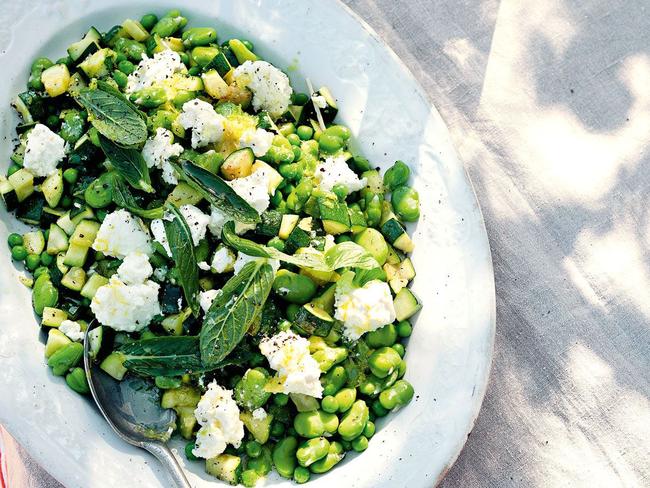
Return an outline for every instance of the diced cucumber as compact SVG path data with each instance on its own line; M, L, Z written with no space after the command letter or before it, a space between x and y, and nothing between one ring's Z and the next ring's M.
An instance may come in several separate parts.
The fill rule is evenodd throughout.
M175 410L177 414L177 423L179 431L182 437L188 440L190 440L192 437L194 429L197 424L197 420L194 414L195 407L176 407Z
M88 278L80 292L81 296L89 299L93 298L97 290L102 286L108 284L109 280L105 277L98 273L95 273L88 277Z
M7 210L10 211L14 210L18 204L18 199L14 189L10 182L4 177L0 177L0 194Z
M186 319L190 316L192 312L191 308L188 307L183 311L179 313L167 316L163 320L161 324L165 331L172 335L181 335L183 331L183 324Z
M141 42L147 39L150 35L147 31L142 25L139 21L131 19L127 19L121 24L126 33L136 41Z
M67 336L56 328L51 328L48 333L48 338L45 347L45 357L48 358L52 356L56 352L68 344L72 342Z
M51 255L55 255L67 250L69 246L68 237L66 233L59 226L55 224L51 224L49 230L49 234L47 244L47 253Z
M388 254L388 247L384 238L380 232L372 228L368 228L355 235L354 241L361 246L373 256L381 267L386 261Z
M101 36L99 32L95 27L91 27L84 37L79 41L69 46L67 51L71 59L74 61L84 58L93 52L99 49L99 43L101 40Z
M121 381L124 377L127 372L127 370L123 363L126 359L125 355L120 352L113 352L106 357L100 364L100 368L105 372L116 380Z
M58 327L65 320L67 320L68 316L67 312L63 310L57 308L51 307L44 307L42 315L42 325L52 327Z
M289 105L287 112L289 117L295 125L303 125L307 118L308 110L306 106L296 105Z
M362 211L356 206L348 207L348 211L350 222L350 229L352 233L357 233L362 231L367 228L367 224L364 216Z
M203 73L201 76L205 90L211 97L218 99L226 97L230 90L229 86L222 78L215 68Z
M402 262L395 264L386 263L383 268L386 273L388 281L394 293L398 293L403 288L407 286L409 281L415 277L415 270L410 259L406 257Z
M114 51L108 48L103 48L86 57L78 66L89 78L99 78L108 75L107 59L111 58L115 58L116 54Z
M88 87L83 77L80 73L76 72L71 75L70 81L68 87L68 93L74 98L78 97L82 89Z
M291 232L285 242L285 252L292 254L298 249L304 247L308 247L312 240L311 235L299 227L296 226Z
M44 235L42 231L38 230L39 231L34 231L28 232L23 235L23 244L29 255L30 254L40 254L45 248L45 242Z
M242 459L238 456L227 454L221 454L217 456L206 460L206 472L222 481L226 482L232 485L238 485L242 470Z
M254 154L251 148L247 147L232 152L224 161L220 169L220 171L224 178L228 180L249 176L252 171L252 166L255 160Z
M220 77L225 78L226 75L232 71L232 67L225 55L223 51L220 51L218 55L213 58L205 67L205 72L213 69L216 70Z
M90 220L82 220L77 224L69 242L76 245L88 247L91 247L101 226L98 222Z
M381 227L382 234L385 236L389 243L393 245L396 248L406 252L413 252L414 246L412 241L406 232L404 226L395 218L391 218L385 222Z
M350 219L347 207L345 203L339 201L334 195L330 196L319 196L317 200L320 218L322 219L324 230L328 233L334 235L344 233L350 230Z
M172 203L174 206L179 207L186 204L190 204L195 205L203 199L202 195L196 190L188 184L184 182L180 182L167 197L167 202Z
M396 314L396 319L399 321L405 320L409 318L421 309L422 307L415 295L407 288L402 288L397 294L394 299L394 306Z
M34 192L34 175L26 169L22 168L8 177L8 181L11 185L15 193L18 202L22 202Z
M103 326L99 326L88 332L89 349L89 353L92 358L96 358L98 354L101 347L103 336Z
M278 235L280 238L286 240L289 236L298 223L300 219L299 215L291 214L283 214L282 217L280 228Z
M94 215L93 211L88 207L86 206L84 210L83 210L77 214L72 218L70 218L70 212L68 212L61 217L57 220L56 224L60 227L65 231L67 235L71 236L74 232L77 226L82 220L87 219L93 219Z
M56 64L43 71L41 75L41 80L47 93L51 97L56 97L65 93L68 89L70 82L70 74L68 68L65 64Z
M327 336L334 323L334 319L329 314L319 307L315 306L313 302L304 305L299 309L293 322L293 327L300 333L304 335L315 335L323 337Z
M283 215L279 211L273 210L267 210L260 215L260 223L257 224L256 229L256 234L272 237L276 236L280 232Z
M59 169L47 177L43 182L41 186L41 190L49 207L56 207L59 203L64 191L64 187L62 175L62 170Z
M68 271L61 279L61 285L65 287L74 291L80 291L83 287L85 283L86 279L86 272L80 267L72 266Z
M59 272L63 275L69 270L69 266L68 266L64 264L65 256L66 252L61 252L57 254L56 261L56 265Z
M267 414L264 418L258 419L254 418L251 412L245 411L240 412L240 419L244 424L246 428L253 436L255 440L261 444L265 444L269 440L271 424L273 419L273 414Z
M366 189L373 193L380 195L384 193L383 179L378 170L369 170L362 173L361 177L367 179Z
M63 263L66 265L76 267L82 267L85 263L89 249L89 247L77 245L78 244L70 244L66 253Z

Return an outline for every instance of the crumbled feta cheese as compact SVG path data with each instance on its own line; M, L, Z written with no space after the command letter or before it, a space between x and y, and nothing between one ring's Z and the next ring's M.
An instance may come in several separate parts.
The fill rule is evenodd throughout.
M34 175L38 177L43 177L48 176L56 171L58 163L62 161L65 155L65 140L42 124L36 124L30 132L27 137L26 147L23 162L23 167L28 170Z
M208 228L212 234L216 237L220 239L223 227L231 218L216 207L212 206L211 209L210 221L208 225Z
M379 280L368 281L363 287L341 290L337 287L335 295L335 303L336 309L335 318L344 323L344 335L351 340L357 340L365 333L375 330L394 321L396 317L392 296L388 284Z
M213 257L211 265L212 270L217 273L223 273L233 271L234 267L235 259L235 254L228 248L224 246L218 248Z
M63 333L70 339L75 342L79 342L83 341L85 333L81 330L81 326L78 322L69 320L63 320L59 326L59 331Z
M248 263L252 261L261 260L266 260L272 268L274 273L276 273L280 266L280 261L276 259L269 259L267 258L250 256L240 252L238 252L237 258L234 264L234 274L238 274L244 266Z
M209 264L205 261L201 261L197 263L198 268L204 271L209 271L211 268Z
M264 408L261 407L256 409L252 412L252 418L258 421L263 420L267 417L267 413Z
M207 227L211 217L205 214L195 206L190 204L185 204L180 207L180 212L184 218L191 232L193 242L196 247L205 236Z
M321 109L323 109L327 107L327 102L324 96L320 95L313 94L311 97L312 102L318 107Z
M199 293L199 302L200 306L204 312L204 313L208 311L214 300L222 291L213 289L209 290Z
M147 326L155 316L162 312L158 300L159 285L152 281L148 280L143 283L131 285L125 283L119 275L111 277L109 283L100 287L91 301L91 309L98 321L102 324L119 331L132 332L141 330Z
M155 167L162 170L162 179L169 184L177 184L178 180L175 171L170 163L171 157L177 157L184 151L183 146L177 143L173 143L173 132L161 127L157 128L155 136L147 140L143 148L142 153L144 160L149 168Z
M148 255L152 253L150 237L146 231L140 219L134 216L126 210L120 209L109 214L104 218L96 237L92 245L93 249L101 252L106 255L116 257L121 259L134 252L140 252Z
M263 339L259 345L260 351L267 359L271 368L278 372L273 381L281 385L283 393L300 393L321 399L323 388L319 379L321 371L317 361L309 354L309 341L291 331L282 331L270 338Z
M268 193L269 183L269 174L265 171L256 171L248 176L234 179L228 182L229 186L241 197L249 203L260 214L266 210L270 203L270 198Z
M263 129L259 128L253 130L250 129L243 132L239 140L239 144L240 148L249 147L253 150L255 157L261 157L265 155L272 145L273 140L275 136L274 134Z
M159 243L164 249L167 254L167 256L171 257L171 250L166 235L163 219L155 219L151 221L150 226L151 232L155 241Z
M118 268L118 273L121 279L127 284L131 285L144 283L153 273L153 269L146 254L138 252L133 252L126 256L121 264Z
M336 184L340 184L344 185L349 193L361 190L367 185L367 178L359 178L349 167L344 156L331 157L330 155L324 162L320 162L316 168L314 176L319 182L320 188L327 191L331 191Z
M264 61L247 61L235 69L234 74L235 79L241 82L251 90L253 94L252 104L256 111L265 110L273 117L278 117L286 112L290 103L290 98L293 91L290 85L289 77L281 71L269 63Z
M208 459L221 454L226 448L227 444L231 444L236 448L240 447L244 434L244 426L239 417L240 410L232 397L232 391L221 387L213 380L199 402L194 412L195 417L201 426L196 436L195 447L192 452L195 456Z
M202 147L221 140L224 130L224 124L225 118L221 115L216 113L213 107L210 103L197 99L193 99L183 104L183 111L178 117L178 122L186 129L192 129L191 145L194 148Z
M141 89L150 87L171 77L174 73L186 71L185 65L182 62L179 54L171 50L166 50L153 54L153 58L144 55L136 68L128 77L125 93L131 93Z

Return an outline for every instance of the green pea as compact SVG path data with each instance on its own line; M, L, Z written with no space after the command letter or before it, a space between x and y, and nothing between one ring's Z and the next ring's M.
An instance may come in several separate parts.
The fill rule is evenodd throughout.
M340 422L338 429L339 435L345 440L351 441L362 433L369 418L369 410L364 400L357 400L352 405L348 411L344 415Z
M114 59L114 65L119 65L119 64L127 59L125 55L122 53L117 53Z
M242 471L241 476L241 484L245 487L250 488L255 487L261 477L255 470L251 469L247 469Z
M353 169L360 173L362 173L371 169L371 165L369 161L365 158L361 156L354 156L352 160L352 163Z
M374 423L372 421L368 421L363 431L363 436L364 436L368 439L369 439L374 435L376 431L376 427Z
M403 358L405 354L405 347L400 343L396 343L391 346L402 358Z
M298 442L296 438L290 436L280 440L273 448L272 459L277 471L282 477L290 479L296 466L296 453L298 446Z
M54 375L58 376L62 376L69 370L77 365L83 354L83 346L77 342L71 342L57 350L48 360L48 364L52 369Z
M314 473L319 474L325 473L331 469L343 459L345 455L344 449L341 443L335 441L330 443L328 453L325 457L314 463L310 466L310 470Z
M128 76L121 71L117 70L113 72L112 77L120 89L124 89L127 85L128 81Z
M72 109L61 111L60 118L62 121L60 132L62 138L71 145L73 145L84 135L87 116L86 111L82 112Z
M283 423L279 422L274 422L271 426L270 434L272 437L277 438L283 435L284 434L286 429Z
M248 40L244 39L242 40L241 41L243 45L250 51L252 51L254 50L254 46L252 42Z
M392 191L391 200L395 213L403 220L407 222L413 222L417 220L420 214L419 205L419 196L416 190L407 186L401 186Z
M183 27L187 24L187 19L179 15L171 15L167 14L166 16L162 18L155 24L151 30L151 34L156 34L161 37L167 37L171 36L179 29Z
M84 192L84 199L89 206L93 208L102 208L106 207L112 203L112 187L110 183L110 175L106 173L92 181L91 183Z
M77 169L73 168L69 168L64 171L62 175L64 180L71 185L73 185L78 181L79 173Z
M47 117L45 123L49 128L54 129L58 127L60 120L58 116L53 114Z
M406 338L410 336L412 332L412 327L409 321L408 320L404 320L399 322L396 327L397 332L400 338Z
M167 95L165 89L161 87L146 87L148 88L143 88L132 93L129 98L133 102L146 108L155 108L161 105L167 101Z
M278 170L280 174L284 178L288 180L294 181L300 177L300 166L296 163L285 163L278 166Z
M246 442L245 449L246 453L249 457L254 458L255 458L261 455L262 451L262 445L258 442L254 440L253 440Z
M195 92L189 91L179 90L173 99L173 104L178 108L182 108L183 104L197 97L196 96Z
M38 267L40 263L40 255L34 254L29 254L25 259L25 265L28 269L32 271L36 269L36 267Z
M39 257L40 263L44 265L44 266L48 266L53 262L54 258L54 257L46 252L42 252Z
M278 128L279 133L286 137L290 135L295 133L296 129L296 125L290 122L286 122L288 123L281 124Z
M80 394L88 394L90 391L86 376L84 369L79 367L75 367L72 371L67 374L65 379L68 386L76 392Z
M276 236L268 241L267 245L276 249L280 251L284 251L285 247L285 243L283 240Z
M52 61L47 58L38 58L32 63L30 76L28 82L28 87L39 91L44 89L44 86L41 80L41 75L43 71L53 65Z
M337 400L334 396L328 395L321 400L321 406L322 410L328 413L335 413L338 411L339 405Z
M392 191L400 186L404 185L408 181L410 174L410 170L408 166L403 162L398 160L386 171L384 175L383 180L384 185Z
M348 190L346 185L338 183L333 186L332 191L337 197L340 202L344 202L348 194Z
M310 99L308 95L304 93L294 92L291 96L291 103L295 105L306 105Z
M368 439L363 435L361 435L350 442L353 449L357 452L362 452L366 450L368 446Z
M321 436L327 432L332 433L336 432L339 425L338 419L336 415L319 410L313 410L315 411L299 412L294 419L294 428L299 435L306 438L313 438Z
M309 126L303 125L301 125L297 127L296 132L298 136L302 141L306 141L311 139L314 133L313 129Z
M329 153L333 153L340 150L344 144L344 140L340 137L330 134L323 133L319 140L319 147L322 152Z
M317 285L307 276L295 273L289 270L281 269L276 274L273 284L273 289L278 296L291 303L304 304L310 301L317 291Z
M150 14L146 14L140 19L140 23L147 31L151 30L156 24L158 22L158 18L155 14L149 13Z
M307 483L310 479L311 474L308 468L300 466L295 468L293 475L293 480L298 484L302 484Z
M271 450L269 446L262 446L259 456L252 458L248 459L247 469L251 469L255 471L259 476L264 476L268 474L272 469L273 464L272 459L272 454Z
M288 140L290 144L294 146L294 152L296 146L299 151L299 146L301 145L301 141L298 135L294 133L290 133L292 134L287 135L287 140Z
M16 246L22 246L24 241L23 242L23 238L20 234L16 233L11 233L8 237L7 241L10 248L12 248Z
M190 60L192 64L197 65L203 67L210 63L219 53L219 49L215 47L211 46L200 46L192 49L190 56Z
M282 393L278 393L273 395L273 403L279 406L283 406L287 405L289 400L289 396L286 394Z
M398 334L395 325L389 324L381 328L367 333L365 337L365 342L372 348L378 348L384 346L392 346L397 339Z
M205 46L213 42L217 39L217 32L214 28L206 27L196 27L185 30L182 35L182 39L185 46L190 47L201 46Z
M389 347L381 347L373 352L368 359L368 366L373 374L380 378L384 378L393 372L398 366L401 361L400 355L393 349Z
M392 386L381 393L379 399L380 404L387 410L391 410L397 407L404 406L410 402L414 394L414 390L411 384L405 380L399 380Z
M347 372L343 366L333 366L326 374L321 377L321 383L323 387L323 394L326 396L331 396L336 394L341 389L348 379Z
M191 441L185 445L185 446L184 450L186 458L191 461L195 461L199 459L194 455L192 451L194 450L196 446L195 442Z
M135 71L135 66L132 62L127 60L124 60L119 62L117 66L120 72L121 72L126 75L129 75Z
M268 380L269 376L268 372L262 368L256 368L254 369L249 369L235 386L234 391L234 397L237 403L251 411L256 409L264 405L272 394L264 390L264 388Z
M330 445L329 441L324 437L318 437L307 440L297 450L296 457L300 466L308 467L320 459L324 458L328 454Z

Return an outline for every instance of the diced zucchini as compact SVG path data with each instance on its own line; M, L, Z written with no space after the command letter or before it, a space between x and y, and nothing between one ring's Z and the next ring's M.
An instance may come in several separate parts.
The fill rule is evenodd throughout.
M387 258L386 263L391 264L399 264L401 260L402 256L389 244L388 245L388 254Z
M47 358L51 357L54 353L63 347L72 342L67 336L56 328L51 328L48 333L48 338L45 347L45 357Z
M127 372L126 368L123 364L126 358L124 354L120 352L113 352L106 357L100 364L100 368L105 372L116 380L121 381L124 377Z
M101 36L99 32L95 27L91 27L84 37L79 41L69 46L67 51L71 59L75 61L82 59L99 49L99 43L101 40Z
M85 219L90 219L94 218L94 213L90 208L86 206L84 210L75 215L74 217L70 218L70 212L68 212L62 216L57 220L56 224L64 230L66 234L71 236L74 232L78 223Z
M89 353L92 358L96 358L98 354L101 347L103 336L103 326L99 326L88 332L89 349Z
M252 166L255 160L254 154L251 148L245 147L232 152L224 161L220 169L220 171L226 180L232 180L238 178L249 176L252 171Z
M396 314L396 319L399 321L405 320L409 318L421 309L422 307L415 295L407 288L402 288L396 295L394 299L394 306Z
M372 228L368 228L354 236L354 241L361 246L373 256L381 267L386 261L388 254L388 247L384 238L380 232Z
M280 228L278 235L281 239L286 240L289 236L298 223L300 219L299 215L291 214L284 214L282 217Z
M164 330L171 335L181 335L183 331L183 324L186 319L190 316L192 312L191 308L188 307L183 311L179 313L167 316L163 320L161 324Z
M335 235L347 232L350 230L350 220L348 210L346 204L338 201L338 199L334 196L322 196L317 199L320 217L323 223L323 227L326 232L330 234Z
M305 217L300 220L297 226L298 227L303 230L307 232L311 232L313 229L313 218L311 217Z
M34 174L23 168L8 176L8 181L11 185L15 193L18 202L22 202L34 192Z
M185 48L183 42L181 38L171 37L160 38L156 33L153 37L155 44L155 46L152 52L155 53L162 52L166 50L172 50L176 52L183 52Z
M251 412L245 411L240 412L240 419L244 424L246 428L253 436L255 440L261 444L265 444L269 440L271 424L273 419L273 414L267 414L264 418L260 419L254 418Z
M292 122L296 125L303 125L307 117L308 111L305 106L297 105L289 105L287 113Z
M175 90L182 91L191 91L189 92L199 91L204 89L204 84L201 77L197 76L192 76L180 73L175 73L169 80L169 86L172 86Z
M59 226L55 224L51 224L49 230L47 245L47 253L51 255L55 255L67 250L69 246L68 236Z
M68 93L74 98L78 97L80 93L83 88L87 87L87 85L81 74L76 72L71 75L70 82L68 86Z
M41 186L41 190L47 203L51 207L56 207L58 204L63 194L64 188L62 174L62 170L59 169L47 177L43 182Z
M90 78L99 78L108 75L107 59L116 57L116 53L112 50L108 48L103 48L86 57L84 61L79 64L79 68Z
M178 184L167 197L167 201L177 207L187 204L195 205L203 199L202 195L195 189L185 182L179 182Z
M68 271L61 280L61 285L65 287L74 291L80 291L83 287L85 283L86 279L86 272L80 267L72 266Z
M222 78L219 74L216 69L215 69L204 72L201 76L205 90L212 98L218 99L226 97L229 92L229 86Z
M89 249L89 247L79 245L75 244L70 244L63 261L64 264L69 266L82 268L85 263Z
M81 220L75 228L69 242L73 244L87 247L91 247L101 226L98 222L90 220Z
M56 97L65 93L68 89L70 81L70 74L68 68L65 64L56 64L43 71L41 75L41 80L47 93L51 97Z
M201 394L197 388L187 385L179 386L181 387L165 390L161 399L161 404L162 408L191 407L196 407L196 406L200 400Z
M197 420L194 414L194 407L177 407L175 408L177 415L177 425L180 433L183 438L190 440L192 437L194 429L197 424Z
M102 286L108 284L109 280L105 277L98 273L95 273L88 277L88 278L80 292L81 296L89 299L93 298L97 290Z
M25 248L29 254L40 254L45 248L45 240L44 235L42 231L38 230L39 231L34 231L28 232L23 235L23 244Z
M403 288L407 286L409 281L415 277L415 270L410 259L406 257L401 263L395 264L386 263L383 268L385 272L389 283L394 293L398 293Z
M389 243L393 245L396 248L406 252L412 252L414 248L413 242L412 241L406 232L404 226L395 218L391 218L384 223L381 227L382 234L385 236Z
M7 210L11 211L15 209L18 204L18 200L15 192L13 187L9 181L5 178L0 176L0 194Z
M274 210L267 210L261 214L260 218L261 218L260 222L256 225L256 234L272 237L276 236L280 231L283 218L283 214L281 212Z
M40 225L44 206L45 208L45 200L41 194L34 194L19 204L16 210L16 214L17 218L26 223L32 225Z
M228 41L229 47L236 57L239 64L243 64L246 61L256 61L260 58L251 51L238 39L232 39Z
M238 485L242 469L242 459L238 456L227 454L221 454L217 456L206 460L206 472L222 481L226 482L232 485Z
M314 335L324 337L328 335L334 323L334 320L331 315L311 302L304 305L299 309L293 322L293 327L300 333L307 336Z
M69 266L68 266L64 264L65 256L66 252L59 252L56 257L56 266L58 271L63 275L69 270Z
M364 171L361 176L367 180L366 189L371 192L380 195L384 193L383 179L378 170L373 170Z
M364 216L362 211L356 206L351 206L353 207L348 207L348 211L350 222L350 229L352 233L357 233L362 231L367 228L367 224Z
M121 24L124 30L130 37L139 42L146 40L150 35L147 31L142 25L139 21L131 19L127 19Z
M265 162L260 160L254 162L251 168L251 173L255 173L256 171L263 170L266 174L268 178L268 192L271 196L283 180L283 177L275 169Z
M311 243L312 239L309 233L306 232L302 229L296 226L291 232L285 242L285 250L287 253L292 254L298 249L304 247L308 247Z
M65 320L67 320L68 316L67 312L63 310L57 308L51 307L44 307L42 315L42 325L52 327L58 327Z
M323 86L316 93L316 95L324 97L327 104L326 108L320 108L320 111L326 124L332 122L338 113L338 109L337 104L335 99L328 88Z
M216 70L220 77L224 78L227 74L231 72L232 68L230 63L222 50L218 55L213 58L204 68L206 72L212 70L212 69Z
M34 122L33 118L27 106L20 96L16 96L16 97L11 104L21 117L24 124L30 124Z

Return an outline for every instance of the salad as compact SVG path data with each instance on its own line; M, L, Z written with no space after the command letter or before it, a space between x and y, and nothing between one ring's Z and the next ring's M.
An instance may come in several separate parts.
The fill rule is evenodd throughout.
M351 131L335 121L338 102L328 88L295 93L286 74L256 54L251 42L240 39L221 40L213 27L187 27L187 19L176 9L159 18L153 14L127 20L103 33L93 27L55 63L45 57L34 60L26 89L12 103L23 121L16 127L18 139L6 177L0 177L0 193L7 209L34 229L7 237L13 259L32 274L21 280L32 289L33 308L47 337L45 355L49 368L80 395L90 392L81 362L86 331L93 357L104 371L120 382L128 374L145 378L159 391L161 406L177 412L176 433L187 440L186 458L204 462L207 472L226 482L253 486L273 469L300 484L335 467L349 451L364 452L376 431L376 420L410 403L415 392L406 378L405 342L412 332L411 318L422 306L408 287L416 272L408 255L415 247L404 226L419 219L418 193L408 185L410 169L397 160L383 175L350 147Z

